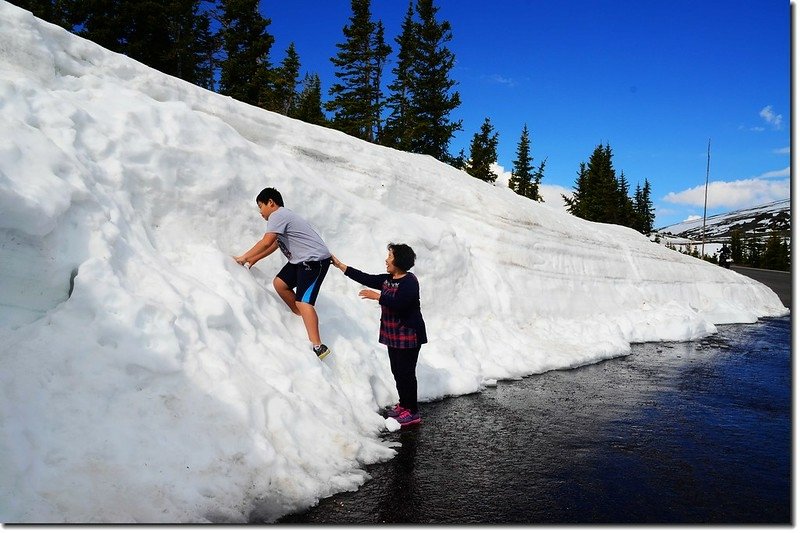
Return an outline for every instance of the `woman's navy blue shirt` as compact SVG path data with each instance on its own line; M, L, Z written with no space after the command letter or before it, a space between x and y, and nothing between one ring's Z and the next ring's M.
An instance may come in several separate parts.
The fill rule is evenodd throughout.
M401 278L395 279L388 273L375 275L367 274L348 266L344 274L355 281L373 289L381 291L379 302L381 306L381 311L379 342L393 348L409 349L418 347L427 342L426 328L421 311L418 279L410 272Z

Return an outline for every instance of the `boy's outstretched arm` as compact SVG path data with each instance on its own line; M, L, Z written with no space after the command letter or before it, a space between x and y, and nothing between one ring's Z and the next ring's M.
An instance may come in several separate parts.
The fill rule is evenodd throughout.
M252 248L242 255L238 256L234 256L235 261L241 265L247 264L251 267L258 261L274 252L278 247L277 234L273 233L266 233L263 238L256 243Z

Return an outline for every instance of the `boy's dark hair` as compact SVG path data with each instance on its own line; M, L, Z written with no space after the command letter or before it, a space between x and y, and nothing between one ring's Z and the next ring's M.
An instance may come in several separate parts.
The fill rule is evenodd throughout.
M283 207L284 205L282 197L279 191L273 188L269 187L262 190L258 195L256 199L257 204L260 203L267 204L269 200L273 200L278 206Z
M400 244L390 243L386 248L391 251L394 257L394 265L401 270L405 272L410 270L415 264L416 255L411 247L405 244Z

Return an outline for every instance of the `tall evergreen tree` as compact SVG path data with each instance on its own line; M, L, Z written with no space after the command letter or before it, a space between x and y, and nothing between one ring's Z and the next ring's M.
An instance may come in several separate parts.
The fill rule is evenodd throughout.
M318 125L327 125L327 119L322 109L321 92L321 83L318 74L306 74L303 81L301 91L298 97L297 105L293 109L290 116L306 122Z
M762 262L762 267L767 269L784 271L789 269L788 248L786 240L782 238L779 232L773 230L768 237L764 247Z
M495 132L489 118L486 118L481 126L480 131L474 134L471 145L469 160L466 165L466 172L471 175L484 181L494 183L498 176L491 169L491 165L497 161L498 133Z
M634 219L631 227L639 232L646 233L644 230L645 224L645 217L643 211L643 206L644 200L643 191L641 185L637 183L633 199Z
M527 186L531 179L533 170L532 162L532 158L530 154L530 142L527 124L525 124L522 131L519 141L517 145L516 158L513 162L513 165L508 185L511 190L520 195L525 196Z
M518 145L516 155L517 159L513 161L513 165L509 182L509 187L516 193L537 201L542 201L539 189L544 171L545 161L542 161L538 169L534 171L530 140L527 125L524 125Z
M417 47L414 54L410 71L411 87L411 113L414 118L415 126L412 151L430 155L442 161L450 160L449 143L456 131L461 130L461 121L450 121L450 113L461 104L459 92L453 90L457 83L449 77L455 62L455 55L445 46L452 38L450 22L445 21L439 22L435 19L439 8L433 6L433 0L417 0L416 9L419 19L416 40Z
M468 163L466 154L463 147L456 156L450 159L449 164L455 168L460 169L458 170L466 171Z
M380 138L381 144L405 151L411 151L414 146L413 142L415 127L415 122L411 107L411 102L413 85L412 81L412 67L418 45L418 26L413 19L414 13L413 2L409 2L408 9L401 28L401 32L395 39L398 49L397 62L392 71L395 80L388 86L390 93L385 105L390 111Z
M292 113L294 106L297 105L297 88L300 65L300 60L293 41L286 50L286 55L279 66L272 71L272 88L269 109L288 116Z
M388 56L392 50L390 46L385 42L385 32L383 23L379 20L376 24L372 39L373 61L372 97L373 101L373 121L374 127L373 140L378 140L382 135L382 115L385 107L384 94L381 87L383 78L383 73Z
M745 257L745 249L741 229L734 229L731 233L731 240L730 244L731 252L731 258L734 264L743 264Z
M575 193L571 199L564 198L568 207L568 211L577 216L593 221L615 223L618 217L619 195L620 188L612 162L613 153L608 143L605 147L598 145L590 157L588 165L581 164L581 170L576 186Z
M641 214L642 225L640 230L643 234L648 235L654 231L655 215L655 211L651 197L651 186L649 180L645 178L642 191L641 204L637 212Z
M781 244L780 251L783 262L783 266L782 270L791 271L791 252L789 244L787 238L783 238Z
M334 113L333 126L351 135L370 141L374 141L380 128L381 102L380 79L381 71L390 50L383 40L383 26L371 21L370 0L351 0L352 13L349 25L343 28L345 41L336 45L339 51L331 60L336 68L335 75L341 81L331 86L330 95L334 98L326 104L326 108Z
M270 67L269 53L275 38L266 31L272 20L262 16L258 10L259 0L220 0L221 4L222 43L225 56L220 65L220 92L243 102L258 106L265 107L270 99Z
M547 160L546 158L540 162L539 166L534 173L529 187L528 187L526 196L534 201L543 202L544 200L541 195L540 188L544 175L544 171Z
M589 204L588 197L588 174L585 162L580 162L578 173L571 197L561 194L569 213L578 217L586 219L588 215L588 208Z
M221 48L221 35L213 31L211 27L212 17L212 13L208 11L198 20L196 30L195 51L197 59L195 84L210 90L215 90L215 75L219 62L218 55Z
M617 180L616 203L611 214L613 219L607 221L622 225L631 227L635 224L635 220L633 203L629 196L629 183L625 177L624 172L621 172Z
M162 72L205 87L209 86L210 72L211 67L208 63L209 47L214 46L208 10L201 10L202 0L170 0L163 2L152 0L55 0L53 9L62 24L68 29L113 51L124 54Z
M128 36L130 24L128 13L131 0L65 0L62 4L67 29L76 31L78 35L90 40L103 47L118 53L125 53L124 44Z
M71 31L73 30L73 24L68 21L68 17L62 1L58 0L11 0L11 3L21 8L32 12L33 15L48 22L59 25Z
M161 2L162 6L169 8L170 14L168 22L168 41L171 47L162 53L164 66L162 71L203 87L208 88L213 87L213 69L215 65L213 61L209 61L218 47L218 43L211 28L211 18L208 10L201 10L202 0L172 0L168 2ZM159 57L159 51L153 51L152 47L147 47L155 57Z
M762 264L763 245L758 237L751 235L746 239L745 252L745 263L756 268L760 268Z

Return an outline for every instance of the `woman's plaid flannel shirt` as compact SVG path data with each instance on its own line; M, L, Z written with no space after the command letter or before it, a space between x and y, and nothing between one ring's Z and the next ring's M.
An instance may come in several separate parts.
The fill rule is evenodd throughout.
M348 266L345 274L353 280L366 286L381 291L379 302L381 306L381 312L379 342L393 348L407 349L416 348L427 342L425 327L420 308L419 283L417 279L411 272L399 279L393 279L390 274L370 275Z

